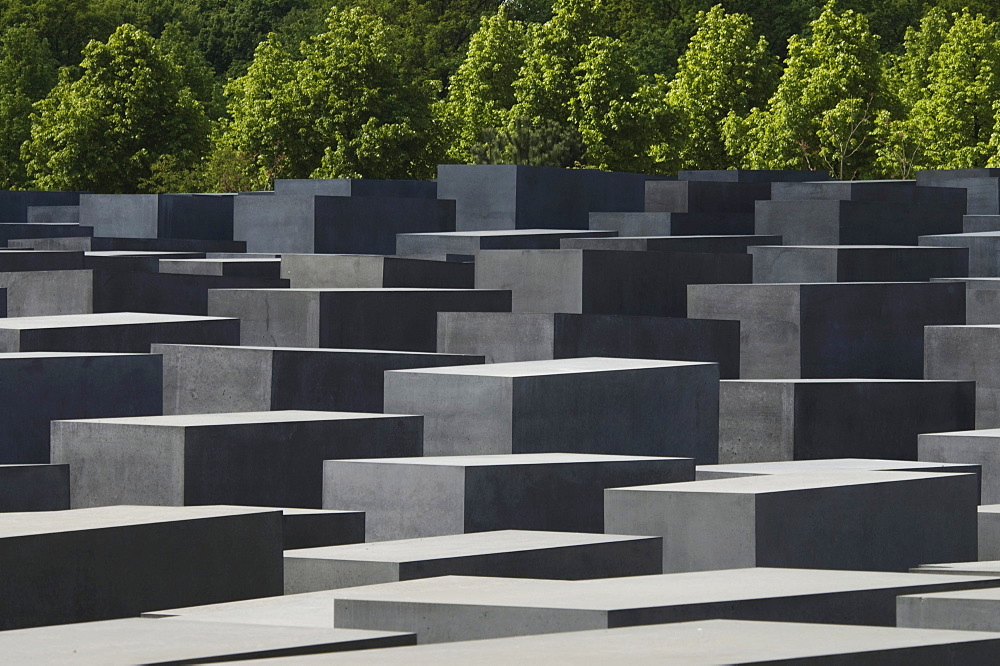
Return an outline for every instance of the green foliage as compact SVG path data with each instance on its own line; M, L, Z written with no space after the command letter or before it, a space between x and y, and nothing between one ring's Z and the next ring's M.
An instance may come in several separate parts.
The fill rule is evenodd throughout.
M514 164L534 166L567 167L578 166L583 155L584 145L579 132L566 124L543 120L532 121L524 118L516 118L505 128L484 128L479 136L479 140L470 147L473 164Z
M395 30L376 17L357 9L342 10L335 7L330 11L325 32L300 45L301 57L296 57L273 35L259 47L246 75L230 83L226 90L232 120L220 142L225 147L252 158L252 172L245 175L262 186L274 178L339 177L399 178L429 176L442 153L442 140L432 109L436 90L405 66Z
M851 178L874 169L876 141L873 135L877 113L885 107L880 56L877 47L878 39L869 30L865 17L849 10L838 13L835 0L831 0L810 27L809 36L791 38L785 68L775 93L765 110L754 109L744 119L733 113L727 120L724 133L730 155L744 155L743 164L751 168L776 169L826 169L838 177Z
M667 101L676 112L677 121L681 123L682 141L675 146L677 162L682 169L725 169L733 163L733 156L727 151L723 135L723 123L730 114L746 116L752 108L763 105L774 90L778 72L777 63L769 53L766 39L755 35L749 16L738 14L726 14L720 4L706 12L699 13L697 20L698 29L680 60L677 73L670 85Z
M0 187L7 189L25 188L29 183L23 162L20 155L21 145L30 137L31 129L30 115L35 102L47 94L57 80L57 66L46 41L37 34L34 29L26 26L19 26L7 30L0 38Z
M92 41L84 50L81 78L73 80L68 70L62 70L57 84L46 97L36 104L30 139L22 148L28 174L43 189L89 190L96 192L123 192L146 191L154 188L154 165L169 161L176 167L193 166L206 148L210 126L182 71L150 35L130 25L123 25L114 32L106 43Z

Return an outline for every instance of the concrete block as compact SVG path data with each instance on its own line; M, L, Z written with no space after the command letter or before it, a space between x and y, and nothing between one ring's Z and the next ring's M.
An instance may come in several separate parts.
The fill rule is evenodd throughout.
M702 319L739 320L741 327L741 377L746 379L763 378L922 378L924 373L924 327L946 324L963 324L965 316L964 286L946 283L828 283L821 284L692 285L688 287L688 317ZM927 375L931 380L952 378Z
M241 321L241 345L248 345L366 349L435 352L437 343L437 316L439 312L464 311L511 311L511 294L503 290L462 290L397 288L393 289L213 289L208 294L208 312L214 316L235 317Z
M50 463L49 421L64 418L76 418L155 415L161 413L162 379L161 359L157 356L133 354L40 353L0 353L0 403L5 407L0 413L0 464Z
M981 466L973 464L962 464L916 461L850 458L833 459L721 464L715 465L700 465L696 467L696 481L779 474L798 474L835 471L885 471L981 474Z
M943 474L908 472L847 471L803 474L783 474L610 489L605 492L605 529L607 533L664 535L664 572L735 568L750 566L901 571L922 563L975 559L977 551L978 478L972 474Z
M753 282L762 283L892 282L915 282L947 277L963 277L969 274L968 252L959 247L859 246L755 246L747 250L753 257Z
M293 410L317 410L363 412L384 412L384 372L388 370L473 364L484 362L481 356L451 354L331 349L202 346L198 345L152 345L152 352L164 356L164 414L185 414Z
M487 456L453 456L359 460L329 460L324 463L324 507L366 511L366 541L381 541L510 529L591 532L604 532L603 489L650 478L665 483L694 479L692 459L558 453Z
M282 593L281 512L229 507L139 507L119 506L78 510L0 514L0 557L6 570L18 574L0 577L0 629L8 629L129 617L154 609L225 602Z
M944 575L955 575L962 576L973 575L977 576L981 575L992 576L1000 574L1000 561L973 561L969 562L961 562L926 564L911 569L912 573Z
M968 275L972 277L1000 277L1000 232L984 232L982 233L962 233L921 236L918 243L923 246L930 246L967 248L969 252L969 270Z
M229 345L239 344L240 320L220 317L185 316L134 312L31 317L16 317L0 320L0 352L61 351L147 353L152 343L210 344Z
M414 456L422 454L420 416L289 411L54 421L52 425L52 460L70 465L71 496L74 508L119 504L174 505L230 504L308 508L320 508L323 502L323 461L338 458ZM329 504L327 508L350 509Z
M734 214L748 214L754 211L755 201L771 199L771 185L765 182L759 183L712 181L668 181L659 180L646 182L644 211L650 212Z
M79 212L80 224L93 228L95 236L104 237L150 239L189 239L215 241L234 241L234 195L224 194L81 194Z
M993 589L957 591L900 596L897 600L897 624L901 627L933 629L952 629L966 632L989 631L1000 631L1000 589ZM992 658L987 658L981 663L988 663Z
M285 551L300 549L314 549L332 546L363 543L365 534L365 517L363 512L279 507L241 507L258 509L264 511L280 511L282 515L282 527L283 547Z
M424 414L424 451L426 455L467 455L566 452L692 457L700 464L717 462L718 422L718 365L704 363L592 357L588 358L388 371L385 375L385 409L391 412Z
M574 580L662 573L662 543L658 537L613 536L575 533L507 530L297 550L285 551L285 594L294 594L448 575L459 575Z
M691 235L689 236L643 236L603 238L566 238L561 241L561 249L574 249L647 251L745 254L750 247L758 245L780 245L782 239L778 236L731 235Z
M1000 231L1000 215L965 215L963 219L963 228L962 233L975 233Z
M542 229L556 226L567 229L587 229L589 212L630 211L643 211L645 182L658 177L638 174L581 169L566 169L513 165L438 165L438 199L456 200L456 231L471 231L510 229Z
M14 247L15 242L24 239L90 238L94 229L76 224L42 223L29 222L27 223L0 223L0 246L9 247Z
M932 281L951 282L959 282L964 284L966 289L966 321L967 325L1000 324L1000 278L970 278L939 278Z
M53 270L53 271L0 272L0 289L6 290L7 298L7 316L14 317L85 314L93 312L93 272L89 270Z
M991 504L978 507L978 540L979 544L978 557L979 561L1000 561L1000 505Z
M199 623L173 620L161 622L133 618L9 631L0 635L0 648L12 663L28 664L35 663L113 666L142 663L151 664L209 663L316 655L329 659L332 653L385 647L393 648L415 644L415 636L403 633L329 629L315 629Z
M187 259L160 259L158 267L160 273L165 273L189 275L201 275L221 277L239 277L279 279L281 270L281 259L262 259L258 258L238 259L217 259L189 258Z
M616 231L621 237L652 236L676 236L716 234L735 235L753 235L755 226L753 213L701 213L639 212L612 212L608 213L591 213L589 217L589 229L594 230Z
M281 257L281 277L288 279L292 288L385 288L406 287L472 289L474 285L474 266L470 263L465 263L414 258L390 257L375 255L324 255L286 254Z
M727 170L679 170L678 175L678 180L695 181L734 182L745 183L798 182L807 181L811 182L827 180L829 176L819 171L799 170L757 170L729 169Z
M150 251L115 250L111 251L89 251L84 254L84 267L88 269L106 272L129 273L160 273L160 259L200 259L206 257L204 252L172 252Z
M405 233L455 231L455 202L426 198L317 196L305 195L267 196L237 197L235 204L235 238L246 242L248 252L394 254L396 250L396 234Z
M13 239L8 242L8 247L13 248L58 251L111 251L120 250L169 251L226 252L245 252L247 243L240 241L220 241L193 239L166 239L89 237L38 238Z
M917 459L917 438L920 433L955 430L975 427L976 385L968 381L875 380L842 379L838 380L743 380L722 382L720 388L719 463L747 463L836 458L880 458L911 461ZM933 462L961 462L954 459L921 458Z
M76 206L79 202L81 195L77 192L51 191L1 191L0 196L0 222L9 223L23 223L28 221L27 216L29 207L42 206Z
M565 239L580 238L607 238L616 236L615 231L588 231L557 229L500 229L484 231L466 231L442 233L398 234L396 247L397 253L405 255L444 255L449 254L474 256L482 250L538 249L560 249L560 241Z
M79 225L79 205L72 205L70 206L28 206L26 213L26 223L31 224L46 224Z
M419 643L433 643L717 619L895 626L897 594L989 587L997 579L901 573L760 568L576 581L535 580L453 576L355 588L336 592L334 626L348 628L382 626L383 630L416 631Z
M0 272L54 271L59 270L76 270L85 269L83 252L43 251L30 251L9 249L0 251Z
M917 171L916 181L919 186L936 187L961 188L967 191L967 212L971 215L995 215L1000 213L1000 169L955 169L949 170Z
M182 608L164 609L142 613L143 618L176 618L180 620L196 622L235 624L326 628L331 630L334 626L334 609L335 597L341 590L325 590L319 592L258 598L239 601Z
M785 245L917 245L919 237L923 235L961 233L964 210L960 203L949 201L931 201L908 200L886 201L822 199L813 200L763 201L757 203L755 233L781 235Z
M919 198L925 200L952 197L951 201L958 203L965 200L959 192L942 189L932 190L925 187L917 187L916 180L829 180L827 181L784 182L773 182L771 186L771 199L777 201L810 200L883 201L911 201Z
M719 363L721 378L733 378L739 375L739 322L679 318L552 313L440 313L438 323L438 348L441 352L483 355L488 363L499 363L585 357L594 356L714 362Z
M707 620L671 624L480 640L356 652L346 658L350 664L454 664L488 663L498 655L512 663L615 663L625 655L635 663L736 664L793 663L803 665L837 663L876 665L890 663L933 666L944 663L989 663L994 657L1000 637L994 633L834 625L797 622L749 622L726 620ZM320 663L321 657L302 657L294 663Z
M70 509L69 469L67 465L51 464L21 464L19 465L0 465L0 513L10 512L51 511Z
M985 429L1000 427L1000 376L996 359L1000 358L1000 326L977 325L973 326L928 326L925 332L924 372L927 378L946 380L956 379L976 381L976 428Z
M313 179L274 179L274 195L312 195L333 196L425 198L433 199L437 197L437 183L431 180L393 180L341 178L333 179Z
M747 283L752 279L752 260L748 255L590 250L508 250L504 251L483 251L477 257L475 271L477 289L503 289L512 291L512 309L516 312L530 312L687 317L687 287L692 284L713 283Z
M927 431L919 436L918 451L919 460L961 464L977 464L982 466L982 504L993 504L1000 503L1000 429L988 429L959 431L953 432Z
M217 289L283 289L288 287L288 280L260 277L224 276L148 272L108 271L95 271L94 292L94 311L108 313L134 311L164 314L204 316L208 313L210 291Z

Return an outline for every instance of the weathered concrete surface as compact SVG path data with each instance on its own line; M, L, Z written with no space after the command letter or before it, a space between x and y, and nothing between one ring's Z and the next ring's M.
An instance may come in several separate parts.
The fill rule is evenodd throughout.
M976 382L976 429L988 429L1000 427L1000 345L1000 326L992 325L970 326L929 326L925 329L924 374L927 379L954 380L972 380Z
M374 255L284 254L281 259L281 277L288 279L292 288L385 288L404 287L470 289L474 288L474 267L471 263Z
M969 275L968 251L961 247L859 246L762 246L746 249L753 257L753 274L755 283L891 282L913 282L945 277L963 277Z
M0 512L54 511L70 509L69 469L67 465L51 464L20 464L18 465L0 465Z

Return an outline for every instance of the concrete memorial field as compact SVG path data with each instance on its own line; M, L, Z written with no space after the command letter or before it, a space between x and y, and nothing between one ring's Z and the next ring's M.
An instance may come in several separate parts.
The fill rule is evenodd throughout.
M677 177L515 165L441 165L435 180L278 179L272 191L231 194L95 194L84 192L0 192L0 662L29 664L246 663L826 663L991 664L1000 656L1000 169L918 172L912 181L837 181L815 171L682 171Z

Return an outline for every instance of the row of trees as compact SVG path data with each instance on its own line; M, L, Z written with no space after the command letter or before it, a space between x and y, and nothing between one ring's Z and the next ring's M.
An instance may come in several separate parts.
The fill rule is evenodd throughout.
M80 64L64 67L65 49L28 21L6 28L0 46L0 186L101 191L235 191L267 187L275 177L430 177L437 162L506 162L666 173L685 168L800 168L826 170L839 177L907 177L917 168L962 168L1000 164L1000 28L988 14L933 5L908 29L891 23L925 8L918 0L882 2L866 14L828 1L798 35L786 36L789 12L813 6L810 2L751 3L758 18L767 9L775 13L759 28L749 14L728 11L721 5L669 18L662 10L671 3L637 0L473 1L439 4L412 1L390 24L377 13L399 0L323 9L325 20L318 28L316 0L280 0L268 33L248 58L235 45L214 60L206 57L206 33L172 21L155 30L125 24L83 48ZM890 48L873 32L869 16L883 31L903 34ZM691 32L683 53L672 60L679 26ZM238 41L258 33L249 29L231 35Z

